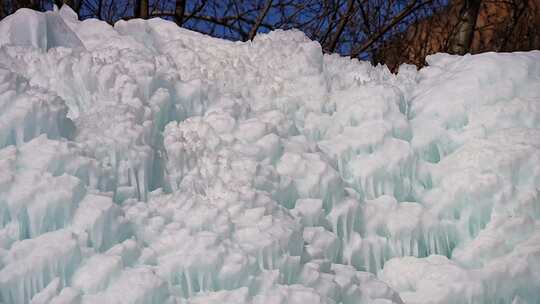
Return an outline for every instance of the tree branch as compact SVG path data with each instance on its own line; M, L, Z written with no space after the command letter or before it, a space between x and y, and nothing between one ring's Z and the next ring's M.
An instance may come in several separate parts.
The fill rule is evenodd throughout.
M258 16L248 35L247 40L253 40L258 30L267 14L271 7L273 2L273 0L267 0L265 7L263 9Z
M427 4L432 2L434 0L427 0L422 2L418 4L418 0L414 0L406 7L387 24L383 27L376 33L369 38L369 39L359 46L353 49L350 56L355 59L360 54L364 52L382 37L382 36L405 18L418 9Z
M339 23L335 34L329 44L327 50L329 52L334 52L336 48L339 41L339 39L342 34L345 27L349 21L353 13L354 9L354 1L352 0L348 0L347 9L345 15L341 17L341 19Z

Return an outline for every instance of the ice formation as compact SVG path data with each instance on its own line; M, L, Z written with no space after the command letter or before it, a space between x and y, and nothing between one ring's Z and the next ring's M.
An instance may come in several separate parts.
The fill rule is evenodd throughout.
M112 27L98 20L77 21L75 14L65 6L59 11L43 13L22 9L0 22L0 303L507 303L537 303L540 299L540 52L462 56L439 54L428 57L429 66L419 70L403 64L396 76L383 67L322 53L320 46L297 31L279 31L259 35L248 43L224 41L185 30L163 19L120 21Z

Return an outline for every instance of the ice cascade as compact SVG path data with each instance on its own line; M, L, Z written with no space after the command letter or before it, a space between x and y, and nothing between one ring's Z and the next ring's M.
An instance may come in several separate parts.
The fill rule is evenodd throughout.
M274 31L244 43L220 40L180 28L162 19L119 21L112 27L93 18L80 22L74 12L64 5L60 11L42 13L22 9L0 22L0 303L171 303L537 303L540 298L540 51L456 56L438 54L427 57L428 66L420 70L404 64L395 75L385 67L322 53L321 46L298 31Z

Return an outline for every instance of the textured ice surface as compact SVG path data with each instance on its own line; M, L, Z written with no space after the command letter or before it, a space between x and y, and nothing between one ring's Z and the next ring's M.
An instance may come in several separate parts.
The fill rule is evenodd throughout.
M121 21L113 26L91 19L80 22L66 5L59 12L39 13L24 9L0 22L0 303L462 303L539 303L540 287L540 53L488 54L461 57L439 54L428 57L429 66L419 71L405 64L395 76L384 67L321 53L321 47L296 30L258 35L251 43L233 43L188 31L162 19Z

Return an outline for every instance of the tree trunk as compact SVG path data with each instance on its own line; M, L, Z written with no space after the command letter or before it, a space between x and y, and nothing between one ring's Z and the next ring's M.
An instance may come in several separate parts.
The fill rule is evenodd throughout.
M481 0L463 0L464 2L459 14L460 14L458 21L450 43L449 50L451 53L456 54L463 55L470 51L471 44L474 36L474 33L481 2Z
M186 0L176 0L175 9L175 14L174 19L175 17L175 22L178 26L182 26L182 25L184 21L184 17L186 4Z
M136 0L135 5L135 17L137 18L148 19L148 0Z
M98 0L97 3L97 9L96 13L97 19L102 20L103 20L101 15L102 15L103 0Z

